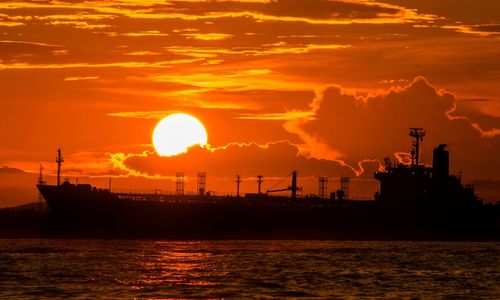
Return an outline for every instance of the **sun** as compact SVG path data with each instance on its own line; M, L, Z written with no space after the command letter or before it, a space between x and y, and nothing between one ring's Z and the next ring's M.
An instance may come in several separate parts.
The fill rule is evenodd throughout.
M201 147L207 145L207 133L205 128L199 120L190 115L182 113L176 113L163 118L156 126L153 132L153 144L157 153L161 156L171 156L187 152L189 147L194 145L198 145Z

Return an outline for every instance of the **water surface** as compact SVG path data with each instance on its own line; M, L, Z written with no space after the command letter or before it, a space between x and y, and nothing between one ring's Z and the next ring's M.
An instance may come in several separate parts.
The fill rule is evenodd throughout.
M500 299L500 274L499 265L500 243L379 242L295 241L193 241L189 242L110 240L0 240L0 298L12 298L27 297L132 298L136 297L155 298L175 297L192 298L288 297L293 298L397 298Z

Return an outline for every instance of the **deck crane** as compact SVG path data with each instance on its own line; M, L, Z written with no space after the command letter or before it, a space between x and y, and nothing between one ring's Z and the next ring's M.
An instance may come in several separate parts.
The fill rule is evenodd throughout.
M298 172L294 171L292 173L292 179L291 186L281 189L276 189L266 190L266 194L277 192L287 191L291 191L291 195L292 201L296 200L297 196L297 191L302 189L301 187L297 187L297 173Z

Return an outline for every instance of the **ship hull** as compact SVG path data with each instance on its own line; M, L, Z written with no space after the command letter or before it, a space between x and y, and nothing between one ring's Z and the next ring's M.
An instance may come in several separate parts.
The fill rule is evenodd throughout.
M155 235L171 234L175 235L192 234L205 236L224 235L244 236L263 235L302 235L315 236L310 233L332 232L333 228L347 227L353 229L358 223L355 219L366 220L373 211L373 205L351 209L343 209L341 213L336 207L316 204L302 205L290 203L290 198L266 197L249 200L233 197L228 197L221 199L193 196L191 200L185 197L173 196L164 201L147 199L155 197L149 196L141 200L124 198L120 195L101 190L76 190L74 186L70 188L43 185L38 187L56 221L66 228L92 231L101 230L126 234Z
M55 230L71 236L94 236L138 238L263 238L371 239L473 239L480 232L495 236L499 235L495 225L483 218L481 212L449 212L449 217L444 219L442 214L423 215L422 210L392 210L381 207L373 201L355 201L333 204L326 201L306 204L302 202L291 203L289 198L264 197L250 200L233 197L220 198L179 196L162 197L151 195L127 197L104 190L84 188L80 189L75 186L54 186L40 185L39 190L52 212Z

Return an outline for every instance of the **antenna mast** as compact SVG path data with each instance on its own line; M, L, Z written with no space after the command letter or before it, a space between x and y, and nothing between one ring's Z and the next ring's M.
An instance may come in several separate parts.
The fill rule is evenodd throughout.
M56 162L58 166L57 175L57 186L61 185L60 184L60 176L61 166L64 161L64 158L62 156L62 152L60 147L57 152L58 152L58 156L56 158Z
M241 182L240 175L236 175L236 181L235 181L237 184L237 197L240 197L240 184Z
M263 181L263 176L261 175L256 176L258 177L257 184L258 182L258 193L260 196L261 192L261 185Z
M297 186L297 171L294 170L292 173L292 184L290 188L291 190L291 195L292 201L295 201L297 197L297 191L299 188Z
M420 162L419 157L420 159L420 144L423 140L423 138L426 134L425 130L422 128L410 128L409 136L416 138L412 145L411 158L412 164L411 162L412 167L414 166L418 166Z

